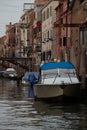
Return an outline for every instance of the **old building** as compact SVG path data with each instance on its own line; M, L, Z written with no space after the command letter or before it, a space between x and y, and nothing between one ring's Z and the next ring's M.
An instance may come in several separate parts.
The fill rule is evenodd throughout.
M6 34L4 37L3 35L0 39L0 57L6 57Z
M75 66L77 73L79 77L83 77L81 78L85 80L83 81L84 83L86 78L87 72L87 40L87 36L86 38L87 32L87 1L85 0L66 0L62 1L59 1L59 4L57 8L56 9L56 19L57 19L54 25L56 28L57 48L58 52L57 50L58 59L63 60L67 60L72 62Z
M75 23L76 25L76 27L72 28L72 41L71 56L71 61L75 64L78 75L84 80L83 82L85 83L85 80L87 76L87 1L85 0L75 0L73 1L72 10L72 23Z
M8 52L7 51L6 57L8 57L12 58L16 56L16 57L20 55L18 53L20 50L20 30L19 23L14 23L16 24L8 23L10 24L6 25L6 44L5 45Z
M22 53L21 54L22 57L27 57L28 51L30 48L30 46L28 46L33 44L32 31L34 19L34 10L33 12L34 4L32 3L24 3L23 14L20 19L20 23L21 33L21 52L24 52Z
M41 0L43 1L39 0L35 0L35 1L34 5L35 3L34 10L35 15L34 20L34 51L35 63L35 67L33 68L36 68L37 71L39 68L39 66L41 62L41 51L42 37L42 17L41 12L43 7L47 2L49 0Z
M20 23L16 23L14 24L15 28L15 57L20 57L21 55L20 50L21 52L21 38L20 27Z
M15 53L15 42L16 44L15 37L15 27L11 22L7 25L6 26L6 45L8 48L8 57L12 58L12 57L16 56L14 55Z
M1 37L0 38L0 57L6 57L7 52L6 43L6 35L5 35ZM3 67L8 65L6 61L0 61L0 70L4 68L2 68L3 65Z
M34 17L34 3L24 3L23 14L20 19L20 23L21 33L21 57L30 58L30 61L26 61L25 60L25 65L26 63L27 62L28 67L29 65L29 70L32 71L33 71L33 65L34 67L33 60L33 52L34 44L33 39L34 35L33 37L33 31Z
M71 10L70 8L72 1L66 0L62 1L59 1L59 5L58 6L55 10L56 10L56 21L54 25L56 30L56 40L57 56L58 60L64 61L62 60L66 61L68 60L69 62L70 58L70 54L71 38L71 29L69 25L71 24Z
M55 38L56 34L54 28L54 23L56 20L56 13L55 9L58 5L58 1L56 0L52 0L48 1L48 3L43 7L42 12L42 60L44 61L54 59L56 58L56 36Z

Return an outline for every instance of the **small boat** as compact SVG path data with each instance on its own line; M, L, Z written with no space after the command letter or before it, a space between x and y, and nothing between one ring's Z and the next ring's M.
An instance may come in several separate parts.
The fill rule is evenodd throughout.
M0 70L0 77L3 77L3 73L6 72L4 70Z
M22 78L22 83L21 81L22 85L30 85L28 80L29 78L29 72L25 72L24 76Z
M62 101L63 101L67 99L77 99L79 97L80 91L80 84L81 84L78 79L76 73L75 68L73 64L69 62L47 62L49 63L44 63L44 64L40 66L40 72L41 72L39 81L38 83L34 85L34 90L35 100L46 100L53 101L51 100L50 99Z
M39 73L40 72L25 72L24 76L22 78L22 84L24 85L33 86L33 84L34 84L38 81Z
M13 68L8 68L3 72L3 76L6 78L13 79L17 79L18 75L15 69Z

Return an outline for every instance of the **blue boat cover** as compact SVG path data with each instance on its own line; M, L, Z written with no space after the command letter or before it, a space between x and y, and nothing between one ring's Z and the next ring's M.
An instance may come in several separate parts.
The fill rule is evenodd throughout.
M24 80L29 81L29 82L31 85L32 87L33 85L36 81L38 81L39 76L39 72L26 72L23 78L21 79Z
M42 65L40 67L41 70L54 69L60 68L67 69L71 69L75 68L73 64L69 62L47 62L49 63L45 63Z

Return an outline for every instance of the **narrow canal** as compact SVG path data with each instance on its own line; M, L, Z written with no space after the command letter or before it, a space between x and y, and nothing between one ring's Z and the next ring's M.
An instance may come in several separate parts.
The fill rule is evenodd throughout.
M25 86L17 86L17 83L15 82L17 81L0 79L0 130L87 130L87 104L73 103L73 104L60 105L52 103L50 103L50 104L38 101L39 102L34 101L29 92L29 88Z

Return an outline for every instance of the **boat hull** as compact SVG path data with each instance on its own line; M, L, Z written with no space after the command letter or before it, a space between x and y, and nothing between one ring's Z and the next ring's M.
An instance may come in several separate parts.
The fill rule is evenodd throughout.
M70 99L78 99L79 98L80 90L80 84L76 84L62 85L54 85L42 84L44 85L40 84L36 84L35 86L34 84L34 91L35 99L38 100L51 100L49 99L57 100L61 100L59 101L67 99L69 100Z

